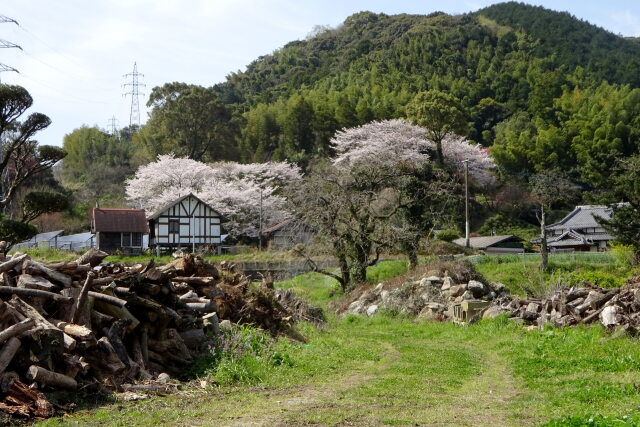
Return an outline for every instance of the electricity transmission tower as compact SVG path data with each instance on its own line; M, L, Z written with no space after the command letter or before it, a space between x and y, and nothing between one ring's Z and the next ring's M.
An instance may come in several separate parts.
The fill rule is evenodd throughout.
M0 40L0 48L16 48L22 50L22 47L14 43L1 39ZM0 63L0 76L2 72L10 71L15 72L19 72L18 70L6 64ZM18 22L11 18L7 17L3 15L0 15L0 23L13 23L19 26Z
M107 128L108 132L113 136L115 136L117 132L117 128L118 122L117 118L114 116L108 120Z
M139 96L140 95L144 95L139 92L139 87L145 87L146 85L142 83L139 83L139 77L144 77L144 74L137 72L137 64L135 61L134 64L133 71L124 75L125 80L131 78L130 82L124 83L122 88L129 89L127 92L123 93L123 96L131 95L131 100L130 121L129 126L135 125L140 126Z

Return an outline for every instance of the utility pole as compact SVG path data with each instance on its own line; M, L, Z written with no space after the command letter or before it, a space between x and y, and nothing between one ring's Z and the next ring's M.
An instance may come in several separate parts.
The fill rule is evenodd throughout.
M10 42L6 40L0 39L0 48L16 48L23 51L22 47L14 43ZM19 73L18 70L6 64L0 63L0 73L8 71ZM4 15L0 15L0 23L13 23L19 26L17 21Z
M470 240L469 233L470 235L469 218L469 213L468 182L468 164L469 160L467 159L463 161L464 165L465 195L465 247L468 248L470 247Z
M261 186L260 188L260 192L259 217L259 251L263 250L262 249L262 225L263 219L262 221L263 213L263 190Z
M137 63L134 62L133 72L122 75L126 79L131 79L130 81L122 85L125 89L129 88L128 92L123 93L123 96L131 95L131 100L130 121L129 126L137 125L139 128L140 124L139 96L144 94L139 92L139 87L146 87L146 85L139 82L139 77L144 77L144 74L137 72Z

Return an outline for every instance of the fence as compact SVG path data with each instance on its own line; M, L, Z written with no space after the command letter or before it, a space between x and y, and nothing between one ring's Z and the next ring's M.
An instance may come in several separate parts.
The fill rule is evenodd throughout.
M95 236L90 233L82 233L78 234L65 236L56 235L52 237L43 238L42 235L38 235L28 241L18 243L12 246L12 250L24 251L30 249L55 249L71 251L84 251L96 246L95 245Z

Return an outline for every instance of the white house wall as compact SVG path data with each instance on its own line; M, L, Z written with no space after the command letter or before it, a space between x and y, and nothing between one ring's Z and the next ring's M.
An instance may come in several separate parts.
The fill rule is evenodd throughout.
M193 197L188 197L160 214L155 221L155 239L152 239L152 244L178 246L182 245L184 246L189 245L193 242L198 245L203 245L220 244L221 226L220 227L221 220L219 214L211 208ZM169 220L174 219L179 220L179 233L169 233Z

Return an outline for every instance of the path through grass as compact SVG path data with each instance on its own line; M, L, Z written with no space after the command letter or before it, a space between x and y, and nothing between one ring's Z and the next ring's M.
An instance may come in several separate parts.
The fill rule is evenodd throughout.
M370 425L388 424L465 425L473 426L532 425L569 415L621 415L637 411L640 403L640 347L628 338L613 338L600 328L534 331L528 332L502 319L465 328L447 323L415 323L409 320L380 316L368 318L350 316L342 320L333 318L325 330L319 332L308 326L303 329L310 339L308 345L281 341L278 348L289 355L294 365L274 367L257 384L215 387L204 390L189 386L178 394L136 403L113 404L74 415L61 420L50 420L42 425L148 425L152 424L187 425L330 425L337 424Z

